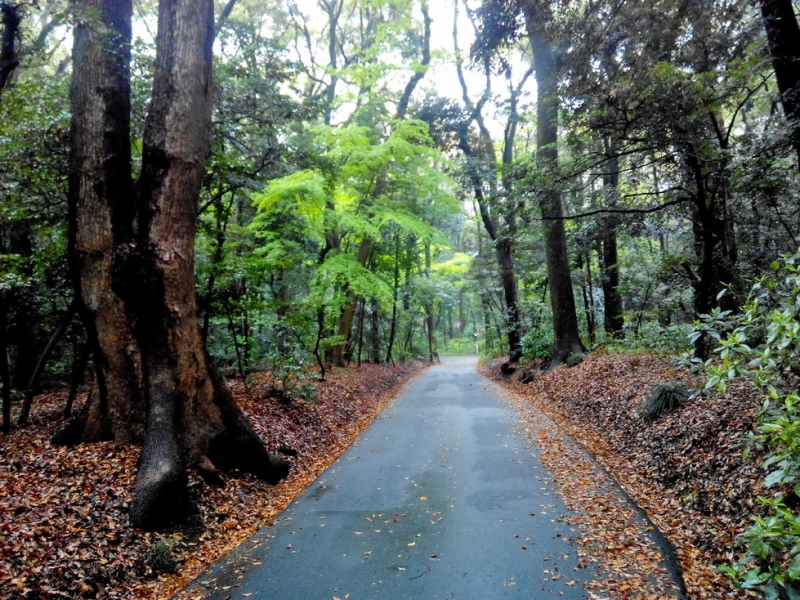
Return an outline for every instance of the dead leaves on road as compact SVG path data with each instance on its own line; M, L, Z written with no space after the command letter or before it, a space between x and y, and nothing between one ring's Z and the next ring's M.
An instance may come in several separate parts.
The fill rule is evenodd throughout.
M246 395L239 381L229 384L238 401L271 451L293 449L298 456L286 458L293 464L290 478L277 486L269 486L246 474L229 478L224 488L206 486L199 477L191 480L203 527L175 534L153 534L131 529L127 523L127 511L139 449L115 447L108 443L83 445L70 449L50 445L49 438L59 426L65 391L37 398L30 426L0 439L0 597L11 599L100 598L166 598L271 520L343 452L395 394L403 381L422 368L422 363L404 363L391 368L368 365L330 374L327 382L319 384L319 401L314 405L298 401L286 405L266 396L267 382L255 377ZM170 565L177 573L165 573Z
M561 367L526 385L519 382L517 375L506 380L500 373L500 360L487 365L485 372L527 400L521 406L534 406L554 420L558 426L586 447L644 510L675 548L691 599L747 598L748 592L734 589L727 577L715 571L717 565L731 560L735 540L759 510L756 498L761 491L758 458L752 455L744 462L739 440L752 429L760 402L756 393L745 384L732 384L726 397L698 397L679 409L648 423L637 415L637 407L651 385L671 381L689 381L687 372L674 368L665 357L642 355L593 355L574 368ZM649 568L650 555L640 553L627 528L617 529L626 521L613 513L609 499L587 492L597 475L581 462L571 446L562 442L555 428L542 428L542 456L556 477L567 501L583 509L590 547L610 546L600 557L618 576L612 586L608 580L599 583L602 593L617 598L653 598L630 579L640 561Z

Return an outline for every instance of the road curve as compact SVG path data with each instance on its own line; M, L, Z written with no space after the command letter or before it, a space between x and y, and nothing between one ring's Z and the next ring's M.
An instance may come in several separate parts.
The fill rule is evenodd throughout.
M403 599L575 599L587 597L582 584L593 575L580 567L572 529L563 517L568 512L525 434L516 430L514 412L501 401L496 387L478 374L474 357L444 358L442 364L413 379L345 454L288 507L273 526L265 528L194 582L191 595L216 599L329 600L333 598L398 600Z

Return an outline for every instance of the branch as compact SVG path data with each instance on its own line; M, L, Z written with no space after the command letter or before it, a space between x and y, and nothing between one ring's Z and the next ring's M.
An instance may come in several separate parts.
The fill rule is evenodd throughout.
M403 119L405 115L412 94L417 85L423 78L427 72L431 58L430 46L431 32L431 25L432 21L429 15L427 1L421 2L421 9L424 21L424 36L422 52L422 59L418 68L407 84L397 108L396 117L399 120Z
M666 208L683 203L689 200L688 198L682 198L671 201L669 201L657 206L639 209L604 208L574 215L555 217L541 217L535 218L535 220L544 221L571 220L582 218L599 214L646 214L660 211Z

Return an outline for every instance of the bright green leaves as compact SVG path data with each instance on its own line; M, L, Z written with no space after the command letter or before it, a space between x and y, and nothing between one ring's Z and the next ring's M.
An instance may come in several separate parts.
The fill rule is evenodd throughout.
M338 289L343 289L346 284L348 290L359 296L368 299L377 299L384 307L391 306L391 290L387 283L368 269L360 265L353 256L346 254L337 254L326 260L318 269L314 279L311 296L324 304L326 298L332 298Z
M326 206L332 202L329 186L323 175L315 171L303 170L273 181L264 191L253 195L253 204L259 211L250 227L257 232L263 231L262 224L272 224L279 220L298 219L303 234L319 240L324 239L324 219ZM280 229L285 223L279 223L275 229Z
M258 213L251 227L256 234L267 239L278 236L285 239L287 223L292 221L297 225L291 234L323 243L326 233L340 239L377 238L386 227L395 227L416 238L444 242L442 234L426 221L425 211L452 213L458 209L450 191L455 186L436 166L445 160L430 144L426 124L419 121L401 121L395 123L392 132L383 140L378 133L361 126L351 126L338 128L318 127L315 145L320 152L318 169L306 169L273 181L252 199Z

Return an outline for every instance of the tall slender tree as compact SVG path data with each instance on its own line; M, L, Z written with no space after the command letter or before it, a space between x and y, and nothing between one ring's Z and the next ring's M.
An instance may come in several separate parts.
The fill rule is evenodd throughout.
M554 47L547 27L552 23L552 16L546 0L523 0L522 7L528 36L531 42L537 86L537 146L536 163L542 177L546 182L539 193L544 229L547 271L553 317L554 341L552 364L562 362L572 353L581 354L585 351L580 336L574 294L572 285L562 202L555 180L558 173L558 122L559 114L558 71Z

